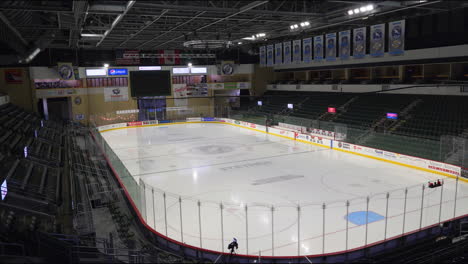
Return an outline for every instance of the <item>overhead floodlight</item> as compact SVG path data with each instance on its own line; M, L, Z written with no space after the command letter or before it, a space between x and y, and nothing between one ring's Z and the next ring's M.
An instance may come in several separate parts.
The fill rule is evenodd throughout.
M241 39L248 40L255 40L255 37L246 37L244 38Z
M353 10L348 10L348 15L353 15L354 14Z
M299 25L297 24L292 24L294 25L290 25L290 29L293 30L300 28L299 27ZM303 23L299 23L301 24L302 27L303 25Z
M359 8L355 8L357 9L354 9L354 13L356 14L360 13L360 12Z
M359 11L360 9L360 12L364 12L367 11L367 7L365 6L361 6L363 7L360 7Z
M192 67L192 63L190 61L187 65L188 67Z
M105 63L103 66L106 68L110 67L109 66L109 64Z
M366 6L367 11L372 11L374 8L375 7L371 4Z
M236 44L241 45L242 45L242 42L239 42Z
M304 27L305 25L304 21L303 23L302 21L300 24L301 27Z
M105 35L103 34L97 34L85 33L81 33L81 37L90 37L101 38Z

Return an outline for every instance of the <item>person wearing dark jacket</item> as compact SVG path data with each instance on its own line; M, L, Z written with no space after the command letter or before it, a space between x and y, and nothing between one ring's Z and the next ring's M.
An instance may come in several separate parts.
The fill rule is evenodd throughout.
M231 255L235 253L235 249L236 250L238 249L238 245L237 240L236 238L233 238L233 241L228 245L228 249L230 250Z

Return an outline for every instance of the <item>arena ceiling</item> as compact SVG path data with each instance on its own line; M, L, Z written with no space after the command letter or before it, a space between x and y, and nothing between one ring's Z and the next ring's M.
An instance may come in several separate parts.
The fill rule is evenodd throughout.
M296 35L301 33L338 26L361 26L369 16L395 15L403 13L414 15L442 12L467 6L465 1L322 1L285 0L253 1L131 1L117 0L113 1L101 0L73 1L24 1L2 0L0 4L0 40L19 53L23 53L36 47L45 48L67 48L112 49L138 49L142 50L161 49L183 49L185 41L197 39L210 40L229 40L235 45L246 45L267 39ZM347 11L369 4L374 6L373 11L352 16ZM290 26L304 21L310 22L309 27L294 32L290 31ZM255 40L242 39L262 32L266 36Z

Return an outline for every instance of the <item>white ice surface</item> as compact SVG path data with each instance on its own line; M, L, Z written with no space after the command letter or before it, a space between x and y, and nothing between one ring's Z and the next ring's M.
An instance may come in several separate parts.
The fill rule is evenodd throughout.
M140 208L148 224L160 232L172 238L191 245L219 251L227 251L226 246L235 236L239 242L239 253L285 256L297 256L299 247L301 255L328 253L359 247L439 222L439 214L442 221L454 217L454 202L456 181L446 178L444 187L421 191L423 185L442 176L278 137L229 125L204 123L206 124L184 124L124 129L104 132L103 136L137 182L141 179L145 183L143 204ZM370 197L369 210L388 218L367 225L358 226L346 221L347 208L346 201L350 201L349 212L367 211L366 195ZM466 198L468 186L460 181L458 187L456 216L468 213ZM404 188L408 188L406 203L406 216L403 217L405 198ZM165 216L163 192L166 193L166 216ZM388 210L386 195L389 191ZM223 206L222 214L220 207L221 202ZM421 205L424 209L421 216Z

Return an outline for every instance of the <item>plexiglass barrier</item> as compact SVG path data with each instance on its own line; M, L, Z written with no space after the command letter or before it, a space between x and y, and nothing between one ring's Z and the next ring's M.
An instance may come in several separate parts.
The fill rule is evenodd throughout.
M240 246L237 253L246 255L265 256L291 256L325 254L361 248L439 224L451 219L468 214L467 198L468 194L468 185L460 178L444 178L443 185L435 188L429 188L426 182L381 193L372 193L371 189L367 195L354 194L352 199L346 200L329 201L322 203L293 202L283 203L237 203L198 199L194 197L188 197L159 188L158 184L146 182L145 178L133 177L121 160L97 129L98 126L125 122L145 121L139 113L129 114L100 114L91 119L93 135L130 196L146 224L159 233L187 245L220 252L228 252L227 246L235 236ZM322 123L319 127L316 120L304 120L283 116L265 116L252 113L242 113L230 110L225 112L225 117L242 120L261 125L282 122L308 127L334 130L337 124ZM182 121L188 116L184 113L178 116L174 113L171 120ZM348 140L355 143L356 139L348 127ZM397 139L389 138L389 142ZM192 109L192 113L198 109Z

